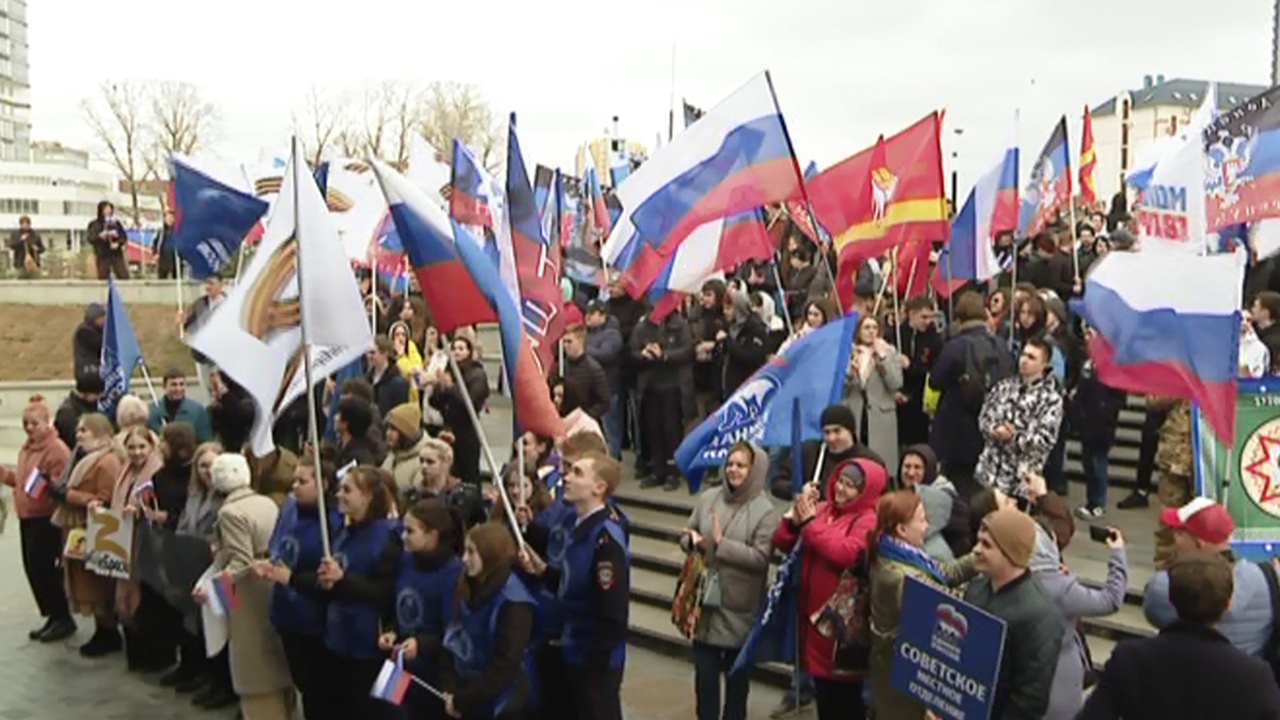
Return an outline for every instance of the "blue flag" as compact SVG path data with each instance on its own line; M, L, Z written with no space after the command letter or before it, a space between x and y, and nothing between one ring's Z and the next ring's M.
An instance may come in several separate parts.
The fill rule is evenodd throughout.
M775 662L794 665L797 659L797 621L799 617L798 593L801 559L801 542L797 542L794 548L783 560L767 593L765 609L751 629L732 666L730 674L736 674L758 663Z
M689 482L691 493L696 493L706 468L720 467L730 450L737 442L752 442L767 447L780 447L794 443L791 425L794 400L799 399L804 409L801 427L801 441L821 438L821 412L840 400L857 322L857 314L852 312L811 332L788 347L782 354L771 359L745 382L711 415L687 435L675 453L676 464Z
M110 418L114 418L115 408L121 397L128 393L131 377L136 367L142 363L142 351L112 276L109 280L109 292L100 362L100 371L104 384L104 390L99 399L98 408Z
M330 163L326 161L319 164L315 169L313 174L322 197L325 197L327 203L327 191Z
M171 241L175 250L189 265L191 277L199 280L215 275L237 252L242 241L268 209L267 203L249 194L226 185L195 169L181 160L172 160L175 224Z

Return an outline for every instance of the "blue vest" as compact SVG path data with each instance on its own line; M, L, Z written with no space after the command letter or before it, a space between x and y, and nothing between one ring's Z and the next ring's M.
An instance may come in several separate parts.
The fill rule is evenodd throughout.
M453 605L458 579L463 567L462 561L456 557L451 557L440 566L422 570L413 552L402 553L396 581L395 610L397 631L401 640L420 634L442 635ZM423 679L434 683L436 658L424 658L420 652L419 657L411 663L411 670L431 675Z
M455 619L449 624L442 643L453 657L455 671L460 683L477 681L483 677L489 659L492 655L499 613L503 604L510 602L534 605L536 622L536 601L514 574L509 576L503 588L481 606L472 609L460 602ZM488 717L498 717L508 702L521 681L526 684L530 707L537 703L533 691L537 687L533 657L533 641L526 646L522 662L522 674L498 695Z
M626 536L620 524L610 517L594 523L581 537L575 538L570 533L560 566L561 576L558 598L564 622L561 637L566 664L577 667L585 666L587 649L598 621L598 609L593 602L594 588L594 573L593 560L600 533L608 532L613 540L625 549L627 545ZM625 659L625 641L621 641L610 653L610 667L621 668ZM629 572L629 567L615 568L615 572ZM576 518L568 522L571 531ZM601 512L609 512L608 507Z
M324 553L318 512L300 514L296 500L290 496L283 506L269 543L269 555L272 562L282 564L294 572L316 570ZM286 585L273 585L269 616L272 626L280 633L319 637L325 632L325 604L322 599L305 595ZM330 514L329 526L332 530L341 527L341 516L335 512Z
M350 659L373 659L382 655L377 646L379 631L380 609L363 602L333 597L328 604L325 632L325 645L340 657ZM332 546L335 559L344 570L344 576L366 575L371 572L376 561L384 551L394 526L392 520L380 520L367 525L343 527Z

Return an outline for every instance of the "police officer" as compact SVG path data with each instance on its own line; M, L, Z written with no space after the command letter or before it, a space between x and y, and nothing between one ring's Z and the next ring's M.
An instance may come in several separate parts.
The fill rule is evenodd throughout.
M607 502L621 481L621 466L617 461L598 451L590 451L572 464L563 480L565 502L572 506L575 514L565 520L569 531L562 557L549 563L527 547L519 562L528 575L542 578L547 588L556 588L563 615L561 644L568 682L546 691L564 693L571 701L569 710L577 720L621 720L620 688L623 674L629 605L629 558L625 531L608 509Z

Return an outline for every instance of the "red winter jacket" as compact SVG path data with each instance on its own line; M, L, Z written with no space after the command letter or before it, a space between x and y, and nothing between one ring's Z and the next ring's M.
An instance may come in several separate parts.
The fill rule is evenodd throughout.
M785 553L790 551L799 539L803 538L799 592L800 622L804 632L799 634L800 652L806 672L818 678L837 680L853 680L832 671L833 641L819 634L810 618L821 609L834 592L843 571L852 567L867 546L867 536L876 526L875 508L887 484L886 470L876 462L863 458L854 458L838 464L827 480L827 500L818 504L815 517L799 529L788 519L779 525L772 538L773 546ZM834 501L837 479L842 469L851 463L859 466L866 480L864 490L850 503L837 508Z

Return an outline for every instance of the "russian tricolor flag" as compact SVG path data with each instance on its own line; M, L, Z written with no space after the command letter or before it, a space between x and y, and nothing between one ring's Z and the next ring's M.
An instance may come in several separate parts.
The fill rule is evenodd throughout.
M405 670L399 661L386 660L371 689L369 696L397 706L401 705L403 701L411 682L410 674Z
M611 229L611 220L596 170L593 166L588 166L585 172L584 181L588 195L591 211L591 219L592 227L603 237L607 237Z
M219 617L224 617L238 610L240 605L233 578L230 573L225 572L206 579L206 593L207 601L213 613Z
M647 292L647 297L653 308L649 318L655 323L660 322L672 311L678 308L684 295L698 293L705 281L736 267L747 260L768 260L777 249L768 234L761 209L756 209L702 225L678 248Z
M1178 254L1112 252L1096 262L1087 276L1083 300L1072 300L1072 306L1095 332L1089 341L1089 351L1102 382L1124 391L1190 399L1197 402L1219 440L1229 445L1233 441L1242 296L1242 257L1237 255L1194 256Z
M682 242L702 224L784 200L801 194L801 176L781 112L776 101L768 72L759 74L679 135L635 171L616 191L623 210L602 252L605 261L624 271L631 294L638 298L649 287Z
M32 472L25 481L22 488L24 493L28 496L33 499L39 498L44 492L47 486L47 482L41 470L37 467Z
M1056 212L1070 201L1072 187L1066 119L1063 115L1038 157L1022 199L1018 222L1024 236L1033 237L1043 231L1053 219Z
M998 233L1016 230L1018 222L1018 148L1012 147L1005 150L1000 161L978 180L952 224L949 243L939 256L933 280L934 289L945 298L958 286L968 281L983 281L995 276L1001 271L994 249L993 240Z
M521 428L539 435L558 437L564 434L563 423L552 402L544 376L540 376L531 343L525 333L519 307L504 286L499 273L464 227L448 219L441 210L401 175L376 159L373 165L401 239L416 267L422 267L420 260L429 260L428 267L447 265L447 278L442 281L419 270L419 280L425 295L430 282L439 283L431 297L443 296L442 304L428 301L441 332L448 332L462 325L497 321L501 337L504 372L513 396L516 418Z

